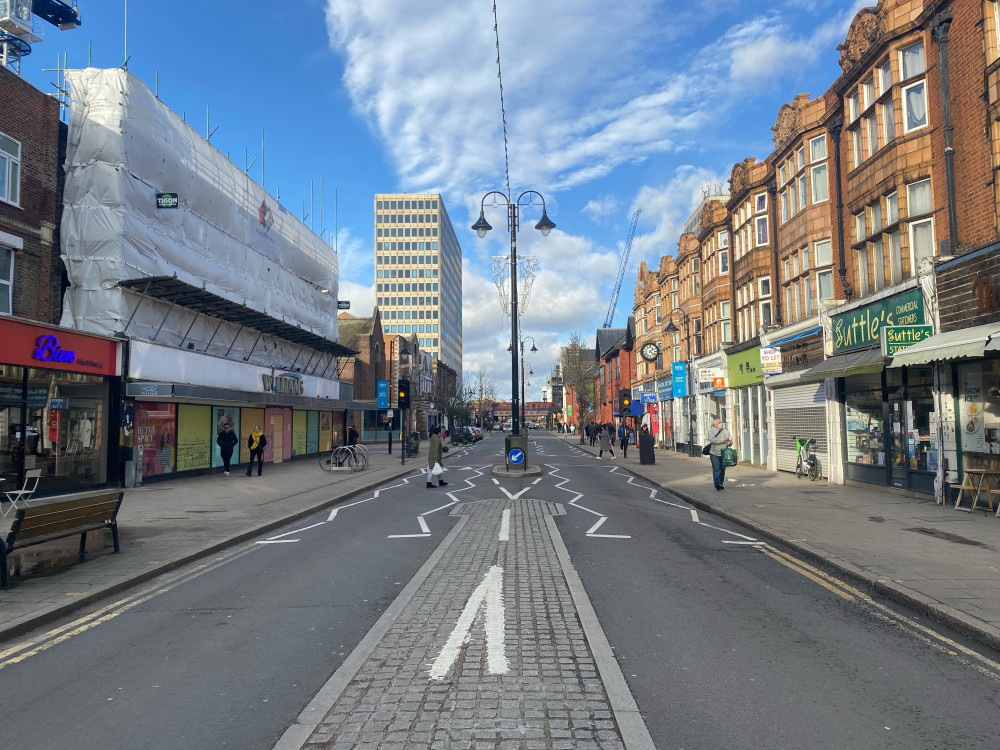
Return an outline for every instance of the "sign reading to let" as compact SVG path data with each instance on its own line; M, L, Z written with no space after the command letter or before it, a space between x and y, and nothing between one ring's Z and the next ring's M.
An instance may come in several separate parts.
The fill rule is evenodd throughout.
M882 330L882 350L883 356L892 356L913 344L928 338L933 335L933 327L929 325L913 325L911 326L885 326Z
M919 287L834 317L833 326L833 352L839 353L859 348L869 347L879 343L881 330L886 326L906 326L921 325L925 322L923 295Z

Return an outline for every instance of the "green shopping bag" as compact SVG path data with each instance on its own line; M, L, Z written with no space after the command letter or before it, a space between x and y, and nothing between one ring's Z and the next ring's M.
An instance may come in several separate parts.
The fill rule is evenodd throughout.
M737 464L738 460L737 452L732 447L727 447L722 450L721 455L722 461L724 466L729 467L735 466Z

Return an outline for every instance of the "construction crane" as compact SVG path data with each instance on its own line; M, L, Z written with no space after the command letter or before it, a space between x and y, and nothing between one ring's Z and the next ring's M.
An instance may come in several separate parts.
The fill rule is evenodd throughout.
M614 316L621 287L627 267L631 247L641 209L637 209L633 215L631 220L631 224L623 250L619 269L614 289L612 298L603 328L610 328Z

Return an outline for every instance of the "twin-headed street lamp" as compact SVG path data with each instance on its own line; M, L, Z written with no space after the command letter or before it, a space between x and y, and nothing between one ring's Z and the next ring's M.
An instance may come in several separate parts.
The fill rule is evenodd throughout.
M512 407L512 435L520 436L519 403L518 350L512 345L519 341L518 334L517 260L516 249L516 238L519 225L519 206L535 206L531 196L537 196L541 201L543 215L535 227L546 237L556 225L547 216L544 197L535 190L526 190L514 202L503 192L491 191L482 198L480 216L472 227L482 239L492 227L486 220L484 210L486 197L495 196L493 206L507 205L508 230L511 240L510 262L511 344L508 349L511 353ZM521 203L525 196L529 196L527 202Z
M663 333L678 333L679 331L672 319L673 312L679 312L685 331L685 340L688 360L686 381L688 404L688 424L689 430L688 451L691 456L698 455L694 443L694 398L691 373L693 362L691 354L690 325L690 320L687 314L680 307L675 307L668 314L670 318L667 326L663 329Z
M534 353L538 351L532 336L526 336L520 339L520 352L521 398L521 421L523 424L526 420L525 397L525 389L526 379L524 369L524 348L525 340L531 339L532 345L530 352ZM508 351L512 351L512 346L508 346ZM529 365L529 374L533 374Z

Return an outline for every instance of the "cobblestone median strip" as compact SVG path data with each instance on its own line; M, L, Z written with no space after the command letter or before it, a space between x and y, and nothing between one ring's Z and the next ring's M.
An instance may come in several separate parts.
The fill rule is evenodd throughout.
M557 750L625 748L607 692L604 687L544 517L555 513L553 504L520 499L467 503L455 509L466 519L422 581L349 680L339 686L338 695L328 694L328 709L309 734L293 744L279 742L278 748L306 748L310 750L433 748L449 749L514 748ZM493 660L487 635L490 617L499 617L503 618L503 665L496 660L497 633L493 630ZM509 511L509 541L499 540L504 511ZM456 634L468 633L455 650ZM292 727L282 740L292 740Z

